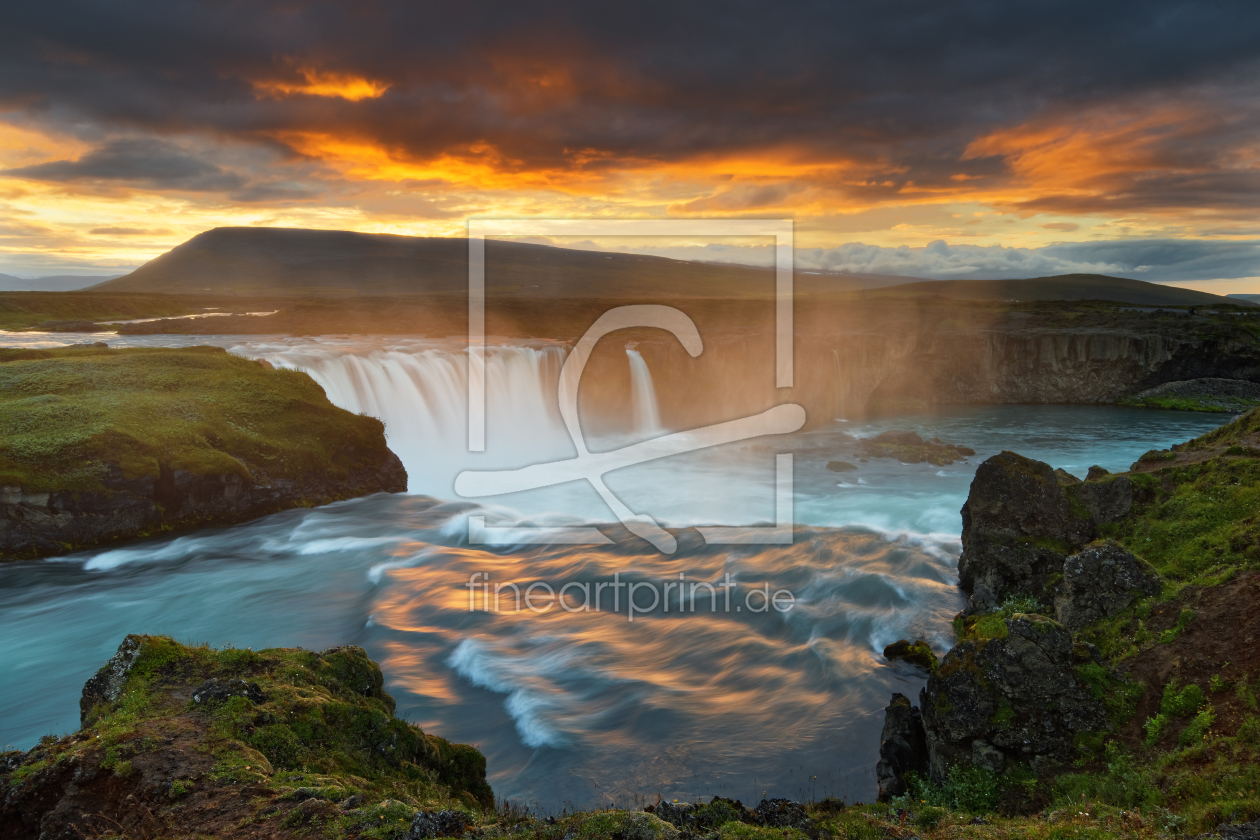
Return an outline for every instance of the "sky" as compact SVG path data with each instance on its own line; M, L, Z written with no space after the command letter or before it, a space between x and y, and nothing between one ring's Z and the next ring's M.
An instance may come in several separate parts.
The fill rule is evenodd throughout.
M929 277L1010 277L1093 271L1226 292L1260 292L1260 8L1251 2L928 0L873 2L591 2L544 0L517 3L260 0L13 2L0 8L0 272L13 275L122 273L206 229L223 225L271 225L458 237L470 218L794 218L798 267ZM748 262L764 260L764 244L670 240L648 244L596 241L585 247L645 250L670 256Z

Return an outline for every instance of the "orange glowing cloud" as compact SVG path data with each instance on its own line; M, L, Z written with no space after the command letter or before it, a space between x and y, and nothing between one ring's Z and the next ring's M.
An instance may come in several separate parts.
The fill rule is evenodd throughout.
M297 73L305 80L299 83L289 81L267 80L251 82L257 93L273 97L293 95L303 95L338 98L354 101L379 98L390 88L390 84L371 80L364 77L320 70L312 67L297 67Z
M1102 190L1113 191L1131 180L1176 174L1189 174L1216 171L1221 167L1210 146L1200 141L1223 128L1218 117L1189 105L1168 105L1149 109L1100 109L1073 114L1071 118L1044 120L994 132L973 141L964 154L964 160L996 155L1004 158L1012 173L1034 191L1070 191L1093 193Z

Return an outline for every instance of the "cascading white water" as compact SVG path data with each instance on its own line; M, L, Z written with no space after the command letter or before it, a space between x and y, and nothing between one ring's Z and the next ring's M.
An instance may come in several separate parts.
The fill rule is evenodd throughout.
M432 345L399 343L388 347L306 343L299 345L254 345L247 354L307 373L321 385L335 405L384 420L390 448L398 454L408 472L410 492L452 498L451 480L462 469L504 469L573 455L573 446L561 422L556 401L556 385L566 352L562 346L503 346L488 348L486 370L487 445L485 453L469 453L467 435L467 356L461 351Z
M631 379L631 401L633 420L633 431L637 434L655 435L662 431L659 409L650 370L639 352L631 347L627 347L626 352L629 363Z
M462 470L508 469L575 456L575 449L559 415L556 389L567 348L557 344L487 347L486 361L486 452L469 453L467 435L467 358L462 348L430 341L400 339L388 344L339 341L264 343L233 347L233 351L307 373L324 388L331 402L343 408L384 420L390 447L400 457L409 475L409 492L454 498L453 479ZM629 348L632 416L622 428L641 437L661 433L658 404L649 368L638 352Z

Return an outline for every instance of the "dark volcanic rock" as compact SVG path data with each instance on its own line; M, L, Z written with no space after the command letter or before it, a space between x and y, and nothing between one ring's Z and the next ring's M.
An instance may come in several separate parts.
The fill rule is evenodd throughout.
M1061 486L1070 486L1080 484L1082 480L1071 474L1061 468L1054 469L1054 474Z
M85 683L80 700L81 725L86 726L93 709L99 705L109 704L118 700L122 689L133 666L141 651L142 641L139 636L132 634L125 638L112 658L93 676Z
M965 617L987 613L1000 606L1000 601L986 584L978 583L974 587L967 604L960 614Z
M101 490L61 490L28 494L17 486L0 486L0 560L41 557L162 532L238 523L297 506L305 507L380 492L406 492L407 474L399 458L386 448L379 452L361 452L347 445L333 459L345 465L344 475L312 474L300 480L287 479L253 482L235 473L202 475L161 465L157 474L127 479L118 464L105 464Z
M714 797L709 803L701 804L671 802L663 801L653 806L649 805L645 810L679 829L685 837L704 835L709 833L729 822L742 822L748 824L756 824L758 819L754 812L746 807L738 800L732 800L721 797Z
M805 807L797 802L781 798L763 799L753 810L754 824L774 828L795 828L804 830L811 827L811 822Z
M1218 825L1214 833L1201 835L1200 838L1222 838L1222 840L1260 840L1260 821L1246 823Z
M903 694L893 693L889 706L885 710L885 720L881 736L880 757L876 769L879 791L879 802L906 793L905 775L911 771L926 774L928 767L928 752L920 709L912 706L910 700Z
M26 757L26 753L19 751L11 751L0 752L0 775L10 773L21 765Z
M920 435L912 431L902 430L893 430L881 433L872 439L870 443L903 446L922 446L924 442Z
M437 837L462 837L467 830L467 815L461 811L451 809L436 811L420 811L413 819L406 840L426 840Z
M1001 771L1008 761L1027 763L1035 769L1043 762L1070 758L1076 733L1096 730L1105 725L1105 709L1076 676L1073 665L1073 642L1070 632L1058 622L1039 616L1018 614L1004 621L1005 637L964 641L947 653L939 669L930 676L921 701L923 723L928 746L931 778L941 782L955 765L973 765Z
M223 679L213 678L206 681L194 691L192 698L195 703L202 705L209 705L223 702L234 697L245 697L255 704L264 702L264 696L259 686L241 679Z
M1078 516L1049 464L1004 451L981 464L970 487L969 496L961 511L963 526L962 539L963 551L959 561L960 586L970 593L983 584L997 601L1018 593L1041 597L1050 581L1061 573L1065 557L1089 541L1093 533L1093 522Z
M1055 600L1056 617L1070 630L1075 631L1094 621L1116 615L1128 607L1139 597L1157 595L1161 590L1161 578L1149 565L1114 542L1109 541L1090 546L1066 559L1064 566L1064 576L1061 594Z
M895 642L885 647L883 654L887 660L902 660L930 672L938 668L938 661L935 654L924 640L920 639L913 643L903 639Z
M857 469L856 465L845 461L831 460L826 465L827 469L834 472L839 472L853 470Z
M1132 480L1127 476L1101 476L1097 478L1073 487L1071 492L1089 512L1095 521L1100 524L1117 521L1128 513L1132 507L1134 499Z

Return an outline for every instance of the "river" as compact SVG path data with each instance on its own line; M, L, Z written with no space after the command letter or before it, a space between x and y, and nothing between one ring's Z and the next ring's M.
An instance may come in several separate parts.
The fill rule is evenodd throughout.
M613 519L586 481L478 500L458 498L452 483L461 470L506 469L574 454L555 407L555 380L566 351L546 341L491 347L487 375L487 452L466 452L465 369L456 348L421 338L106 336L113 346L211 344L310 373L340 406L381 417L410 477L410 491L281 513L242 525L0 568L0 743L28 749L41 735L77 728L79 688L128 633L168 634L184 642L243 647L362 645L381 665L401 716L451 740L475 744L486 756L495 793L548 810L704 796L872 799L882 709L893 690L916 696L924 680L912 668L884 663L881 648L899 638L927 638L940 653L951 644L950 619L964 603L955 583L961 506L977 464L1007 448L1083 475L1091 464L1122 471L1142 453L1199 435L1222 422L1221 416L1089 406L982 406L862 422L835 421L810 431L743 441L630 466L607 475L608 487L630 507L677 531L678 550L668 555L637 539L602 545L530 545L528 526L570 526ZM945 467L873 459L841 474L824 467L849 440L901 427L976 449L976 457ZM794 541L792 545L709 545L692 526L775 521L775 453L792 454ZM627 347L634 415L624 429L591 441L591 450L617 448L661 433L650 371L638 353ZM564 607L515 611L509 594L494 611L484 583L571 585ZM629 613L625 587L604 589L600 610L581 594L613 580L638 585L639 612ZM57 346L67 337L26 333L0 336L0 345ZM484 517L496 544L469 543L470 517ZM763 594L788 593L769 606Z

